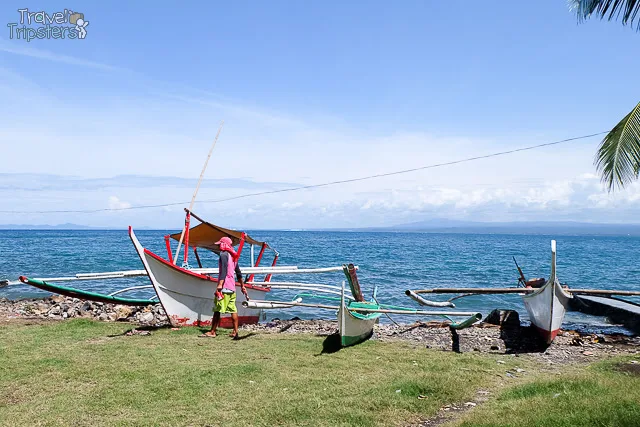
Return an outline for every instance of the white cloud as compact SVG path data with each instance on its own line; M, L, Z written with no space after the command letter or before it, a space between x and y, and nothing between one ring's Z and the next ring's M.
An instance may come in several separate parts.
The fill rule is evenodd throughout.
M375 134L326 119L322 124L310 117L290 115L191 88L166 94L161 89L170 85L144 78L135 72L24 46L15 47L0 43L0 52L121 73L95 73L97 81L111 85L103 92L95 81L90 85L60 76L60 87L71 85L86 94L81 104L44 86L7 68L0 68L0 90L6 102L0 109L0 145L5 173L56 174L45 182L22 176L9 181L0 176L0 197L16 210L80 209L102 209L106 198L110 209L190 200L194 184L218 126L218 119L225 118L226 124L215 150L198 197L200 202L290 186L328 182L432 165L549 141L525 135L515 140L433 135L426 131L397 131ZM598 141L594 139L503 156L329 187L249 198L216 204L197 203L195 211L210 219L253 227L364 226L389 225L437 217L461 218L482 221L572 218L595 221L633 221L640 212L640 186L636 184L613 195L604 192L591 164ZM112 221L121 220L140 225L171 227L181 224L182 206L145 211L123 211L117 215L33 215L27 219L33 223L74 222L91 225L123 225ZM15 222L23 219L3 218L1 222ZM77 177L61 176L72 171Z
M131 203L123 201L122 201L116 196L110 196L108 200L108 203L109 209L126 209L131 207Z

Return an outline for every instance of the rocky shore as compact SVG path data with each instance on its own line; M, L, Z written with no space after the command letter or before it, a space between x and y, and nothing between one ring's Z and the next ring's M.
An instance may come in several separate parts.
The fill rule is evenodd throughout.
M525 353L531 354L550 367L557 364L588 362L594 359L619 354L640 354L640 337L632 337L620 334L612 335L584 334L574 331L562 331L551 346L545 346L531 328L521 326L516 312L497 312L480 323L470 328L457 331L449 329L447 322L420 322L409 325L379 324L375 327L373 339L384 341L405 341L417 346L447 351L492 353L515 357ZM126 322L134 324L134 329L150 330L171 326L160 304L137 307L86 301L60 296L53 296L48 298L13 301L0 298L0 320L23 319L38 319L44 321L60 321L73 318L86 318L110 322ZM337 322L326 320L303 320L295 318L287 320L274 320L254 325L241 326L242 334L263 333L285 334L308 333L321 336L330 336L337 331Z
M119 321L136 323L146 326L161 326L169 324L168 319L160 304L151 305L144 307L137 307L80 300L80 299L55 295L49 298L39 299L27 299L12 301L4 298L0 299L0 318L10 319L15 318L30 318L54 320L61 320L75 318L88 318L103 321Z

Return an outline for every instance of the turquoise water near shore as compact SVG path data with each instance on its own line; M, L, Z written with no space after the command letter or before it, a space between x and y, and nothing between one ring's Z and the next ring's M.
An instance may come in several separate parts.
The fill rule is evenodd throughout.
M559 236L533 235L368 232L252 231L250 235L259 240L265 240L280 253L278 265L296 265L300 268L331 266L352 262L360 267L359 275L365 294L370 295L374 285L378 285L378 297L381 302L419 308L403 294L407 288L442 287L507 287L516 285L518 275L511 256L515 256L527 277L548 277L550 261L550 240L555 237L558 247L558 275L562 283L581 288L640 290L640 237L626 236ZM0 230L0 279L16 280L19 275L35 277L62 276L85 272L111 271L143 268L125 230ZM520 297L513 295L487 295L467 297L456 301L458 310L479 310L484 316L495 307L518 310L523 320L527 319ZM105 281L74 282L73 286L104 293L130 286L148 284L148 279L143 277ZM564 326L615 331L601 318L568 312ZM142 244L163 257L166 253L163 236L169 232L164 230L142 230L135 232ZM333 318L334 314L325 310L268 311L268 318ZM0 290L0 296L12 299L43 296L48 294L26 285L15 285ZM340 285L343 278L341 272L310 276L296 275L279 276L283 279ZM283 300L291 298L294 292L273 291L268 298ZM214 253L203 254L204 266L215 266L217 258ZM241 265L249 265L249 250L246 246ZM394 316L397 321L411 322L413 317ZM267 252L262 265L269 265L273 256Z

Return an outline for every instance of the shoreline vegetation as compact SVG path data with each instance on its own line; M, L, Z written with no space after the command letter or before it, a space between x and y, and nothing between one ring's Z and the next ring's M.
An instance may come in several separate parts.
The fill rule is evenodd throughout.
M197 337L205 327L170 328L159 305L139 308L92 303L56 296L44 299L14 301L0 300L0 409L0 425L311 425L472 426L499 425L552 426L575 425L636 426L640 415L640 338L620 335L582 335L573 331L563 331L549 348L541 347L535 335L518 321L495 325L484 323L454 333L443 321L406 325L377 324L372 339L357 346L339 349L335 345L336 321L321 320L278 320L241 327L239 340L230 340L224 332L214 339Z

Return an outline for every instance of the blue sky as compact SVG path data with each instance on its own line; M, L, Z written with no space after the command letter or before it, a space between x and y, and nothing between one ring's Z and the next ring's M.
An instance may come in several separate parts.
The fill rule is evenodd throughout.
M85 40L11 40L8 26L0 34L0 148L0 195L4 210L94 209L189 200L220 119L226 121L198 199L216 199L257 191L318 183L426 165L608 130L636 104L638 94L630 90L640 68L640 34L622 25L595 20L579 25L564 1L544 0L536 3L444 1L399 2L272 2L196 3L130 2L125 7L106 2L4 2L0 7L0 21L8 24L20 20L19 8L52 13L68 8L82 12L89 23ZM442 217L485 221L574 220L601 222L635 222L640 210L640 186L609 196L598 182L592 162L599 139L595 138L503 157L334 187L213 204L198 204L195 211L227 226L299 228L386 225ZM0 223L49 224L72 222L85 225L179 227L182 220L181 206L140 211L124 211L93 214L0 214Z

